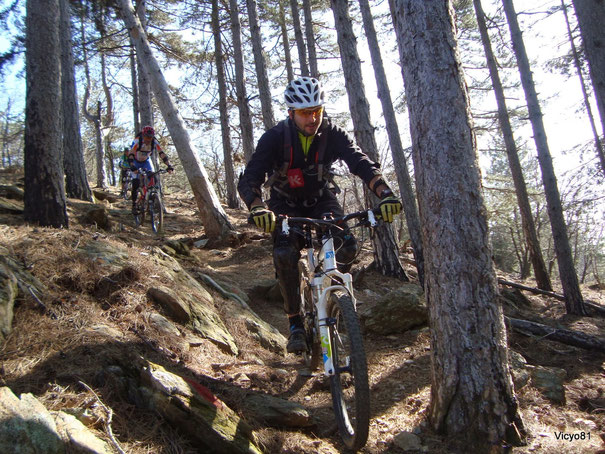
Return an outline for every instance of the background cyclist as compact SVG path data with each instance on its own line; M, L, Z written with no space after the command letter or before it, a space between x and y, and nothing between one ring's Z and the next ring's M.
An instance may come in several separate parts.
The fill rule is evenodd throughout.
M132 186L132 210L136 215L136 194L140 184L140 180L138 177L138 169L142 168L149 172L153 171L152 163L150 157L155 150L164 163L167 167L167 170L170 174L174 169L170 164L167 156L161 148L158 142L155 138L155 132L153 127L149 126L145 126L135 138L128 155L128 161L130 169L133 173Z

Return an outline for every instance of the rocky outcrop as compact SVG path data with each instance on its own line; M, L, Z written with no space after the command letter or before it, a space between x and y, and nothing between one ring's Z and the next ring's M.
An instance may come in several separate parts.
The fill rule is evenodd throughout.
M183 378L168 371L159 365L148 362L141 375L141 385L146 388L147 398L150 408L158 412L174 426L187 433L189 437L210 452L230 454L249 454L262 452L258 446L250 426L223 402L216 397L209 389L198 383Z
M417 285L411 284L404 284L399 288L392 291L379 299L377 303L370 306L361 306L359 312L362 321L366 330L382 335L388 335L397 333L401 333L414 328L426 325L428 318L428 312L422 288Z
M0 452L5 453L34 454L42 453L51 454L83 453L94 454L110 454L114 452L108 444L94 435L90 430L75 417L61 411L49 411L31 394L23 394L19 397L15 396L9 388L3 386L0 390Z
M0 246L0 345L6 337L10 333L13 319L13 310L16 297L32 296L36 298L45 293L45 286L25 269L24 265L8 253L8 249Z

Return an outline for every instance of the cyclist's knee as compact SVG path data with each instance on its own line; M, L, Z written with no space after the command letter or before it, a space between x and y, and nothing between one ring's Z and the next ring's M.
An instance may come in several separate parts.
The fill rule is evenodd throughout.
M300 257L300 252L296 250L296 248L289 244L281 245L277 244L273 251L273 257L274 263L276 270L284 270L297 269L297 264Z

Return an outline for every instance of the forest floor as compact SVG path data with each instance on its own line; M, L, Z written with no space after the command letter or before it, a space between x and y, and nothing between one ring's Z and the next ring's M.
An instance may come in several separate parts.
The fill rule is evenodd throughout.
M148 250L168 239L192 242L204 236L194 202L188 194L166 191L165 238L154 235L149 225L135 229L130 212L130 202L122 200L109 204L105 202L115 226L111 233L80 223L81 216L91 205L69 199L70 228L58 230L27 225L19 214L0 213L0 243L30 267L32 273L49 288L43 299L59 316L52 319L30 297L22 298L16 308L12 334L0 348L0 386L10 386L15 394L31 392L52 409L90 405L95 399L78 385L78 381L94 380L95 366L84 328L100 323L111 324L125 336L132 335L132 325L141 328L144 320L136 315L146 306L145 285L153 284L153 275L144 276L137 285L126 290L118 303L108 307L98 304L87 289L95 280L94 271L69 260L78 243L93 239L126 244L142 260ZM605 354L582 349L541 338L509 332L509 346L533 365L565 369L565 403L557 404L548 400L531 383L516 392L522 417L528 433L527 445L512 449L513 453L605 453ZM199 375L299 402L310 410L317 425L303 430L264 427L250 420L266 453L335 453L343 451L332 413L329 387L320 375L305 376L301 358L294 355L280 356L258 347L243 334L239 337L235 334L241 353L236 359L204 345L186 352L168 344L166 351L178 351L180 365ZM361 452L369 454L414 452L453 453L451 441L432 431L427 419L431 380L429 332L426 328L388 336L365 333L371 391L372 409L369 441ZM198 248L194 250L195 261L207 274L247 293L253 310L286 335L287 329L281 302L259 297L257 285L274 277L270 239L247 225L245 211L227 210L232 223L243 235L244 241L232 247ZM119 401L108 389L97 389L98 396L113 409L112 429L123 450L129 453L202 453L179 433L162 422L158 415L138 411L131 403ZM605 319L598 317L575 317L566 315L563 303L553 298L524 292L530 307L520 308L514 316L599 336L604 333ZM398 286L400 282L368 272L356 286L359 300L367 302ZM397 442L398 435L405 432L415 433L422 444L418 451L402 451ZM67 356L75 370L59 374L49 366L54 355ZM605 306L605 293L583 285L582 290L586 298ZM372 255L367 247L352 271L360 270L369 264ZM163 345L163 339L150 330L145 333L152 345ZM93 427L101 437L105 436L103 424ZM72 382L58 380L59 376L72 376ZM95 345L95 354L102 354L103 345ZM405 264L410 276L415 275L413 266ZM70 285L66 285L63 274L69 274ZM510 282L515 277L498 274ZM230 404L228 396L217 396ZM175 358L164 358L169 364Z

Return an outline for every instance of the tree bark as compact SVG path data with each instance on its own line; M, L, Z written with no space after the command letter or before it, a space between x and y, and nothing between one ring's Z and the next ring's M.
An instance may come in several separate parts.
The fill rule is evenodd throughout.
M130 37L129 36L129 41L131 49L129 56L131 74L132 96L133 119L134 131L141 131L141 126L139 116L139 101L138 76L136 55L135 46Z
M425 265L425 285L431 331L431 353L432 381L429 419L434 429L458 440L466 452L483 453L505 452L509 444L520 444L525 433L513 390L513 385L507 360L507 340L502 307L497 301L497 284L489 241L488 226L481 188L481 181L469 102L455 35L454 13L450 2L419 2L415 0L396 0L394 4L406 93L409 109L415 173L423 237Z
M138 97L139 117L141 128L147 125L153 126L154 122L150 76L146 71L144 66L141 61L141 56L139 56L137 51L137 59L138 69L137 73L138 77ZM147 24L146 13L146 0L136 0L136 12L143 29L146 35ZM137 129L134 133L138 133L141 129Z
M378 162L378 152L374 134L374 129L371 123L369 105L365 93L361 71L361 65L356 46L356 41L348 11L348 5L346 0L332 0L331 4L334 16L341 59L345 78L345 82L357 145L373 160ZM398 249L392 226L383 222L376 230L376 234L373 238L374 254L377 269L381 274L398 278L405 281L409 280L399 260ZM370 197L370 203L374 206L378 204L378 199L373 193Z
M71 21L71 12L68 0L60 0L60 25L61 55L61 80L63 120L63 138L62 142L63 156L63 167L65 175L65 189L67 197L88 201L92 201L92 192L88 183L81 139L78 103L75 80L74 61L72 48Z
M381 102L390 146L401 195L404 212L411 241L420 285L424 288L424 262L420 224L415 194L413 189L399 130L382 59L380 49L368 0L359 0L365 32L369 47L378 90L378 96Z
M306 54L306 48L303 36L299 13L298 5L297 0L290 0L290 5L291 9L293 26L294 30L298 53L299 57L300 71L302 76L308 77L310 74L307 61Z
M247 163L249 161L254 151L254 142L252 122L246 89L245 69L242 44L241 39L241 28L237 0L229 0L229 4L235 68L236 88L237 103L239 112L241 135L242 145L244 156Z
M293 65L292 62L290 46L288 36L284 6L284 3L289 0L279 0L279 24L281 32L282 41L284 52L284 56L286 67L286 71L288 82L294 79Z
M303 0L303 9L305 21L305 37L306 37L309 60L310 76L318 79L320 75L319 72L317 58L314 32L312 16L311 0Z
M86 85L83 100L83 116L90 122L95 133L95 157L96 179L96 188L105 188L105 183L106 179L104 157L104 151L102 145L101 122L101 105L99 101L97 104L97 114L89 112L89 104L91 80L86 47L84 44L86 42L83 13L82 11L80 19L80 26L82 45L82 49L84 64L84 69L86 80Z
M602 0L572 0L576 14L588 63L590 75L603 130L605 136L605 47L603 29L605 22L605 5Z
M527 102L530 120L534 135L546 198L558 265L560 278L566 299L566 311L571 314L582 315L586 314L570 247L559 191L543 122L542 115L528 58L512 0L503 0L504 11L509 25L514 52L516 57Z
M212 0L212 15L211 19L214 37L215 51L215 61L217 72L217 79L219 94L219 115L221 128L227 195L227 203L230 208L240 208L240 202L237 193L236 181L233 160L233 152L230 134L228 109L227 104L227 87L223 62L223 57L219 18L219 9L218 0Z
M165 79L156 60L153 56L145 34L140 23L134 14L130 0L120 0L121 11L126 26L134 43L137 47L137 53L146 70L150 76L153 91L164 119L172 138L180 160L187 176L193 192L207 236L212 239L221 240L233 233L233 228L220 204L215 192L209 180L208 175L192 145L183 121L171 96Z
M68 223L61 153L62 145L61 134L62 128L61 71L60 18L59 0L28 0L26 4L26 87L24 163L25 171L24 214L25 221L56 228L68 228Z
M601 167L602 172L605 174L605 153L603 149L603 143L597 131L593 114L586 87L586 84L582 70L582 66L577 48L576 48L570 24L565 0L561 0L562 9L565 17L566 26L572 52L574 63L578 76L583 96L584 104L587 112L587 116L590 123L592 132L595 139L595 148ZM601 56L605 59L605 54Z
M479 29L484 50L498 108L498 118L504 141L510 169L514 184L522 222L524 236L528 249L538 287L544 290L553 290L543 257L533 219L525 182L510 121L503 89L485 21L485 17L480 0L473 0Z
M267 73L267 61L263 49L261 29L258 21L257 6L256 0L247 0L247 7L248 13L255 66L257 77L263 122L266 130L271 129L275 124L271 97L271 93L269 85L269 79Z

